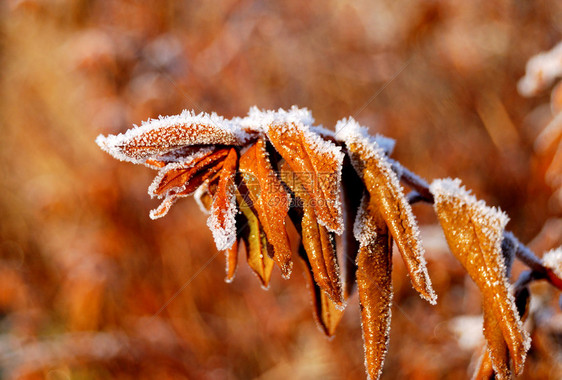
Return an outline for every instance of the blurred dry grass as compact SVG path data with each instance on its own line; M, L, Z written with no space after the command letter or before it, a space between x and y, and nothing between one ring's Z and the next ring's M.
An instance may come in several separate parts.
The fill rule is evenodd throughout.
M9 0L0 4L0 126L0 185L0 377L30 379L153 378L226 379L364 379L362 344L356 298L350 304L335 339L328 342L314 326L304 279L297 273L287 282L276 273L267 293L244 265L231 285L224 284L224 263L216 252L202 215L192 199L181 201L165 219L152 222L147 211L155 205L145 193L152 174L148 169L114 161L93 143L98 133L118 133L150 117L180 112L184 108L215 112L225 116L244 115L252 104L264 108L307 106L321 123L331 128L339 118L352 115L373 129L398 140L395 158L428 179L455 175L491 204L501 206L511 217L509 228L540 251L562 244L562 205L553 200L543 177L550 158L536 155L532 148L535 137L549 120L548 93L529 101L516 94L516 81L523 75L526 59L562 40L562 4L555 0L530 3L519 1L363 1L271 1L231 0L196 2L172 1ZM449 321L480 312L478 294L430 226L425 228L430 272L440 299L435 308L416 297L398 260L396 265L393 331L384 377L416 379L466 378L474 347L462 347ZM560 315L550 315L543 304L544 328L537 330L525 378L557 378L560 365L560 341L553 345L552 334L562 331ZM414 208L424 225L436 223L428 206ZM553 295L539 285L537 298L549 306Z

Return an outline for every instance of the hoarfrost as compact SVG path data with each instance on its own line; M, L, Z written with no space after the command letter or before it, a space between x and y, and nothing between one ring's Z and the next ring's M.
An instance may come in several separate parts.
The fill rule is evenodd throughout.
M542 259L544 266L551 269L559 278L562 278L562 246L555 249L550 250L543 255Z
M265 133L268 126L277 123L294 123L299 122L305 125L310 126L315 122L311 112L306 108L298 108L295 104L287 111L281 108L276 111L272 110L261 110L255 106L250 108L248 116L244 118L237 119L243 129L245 128L254 131Z
M330 232L334 232L341 236L343 232L343 216L340 198L341 190L341 176L343 164L344 154L339 146L330 141L326 140L309 125L313 122L312 116L306 121L304 110L294 110L297 116L289 117L280 117L266 124L264 128L271 142L282 157L286 160L293 171L306 176L308 171L312 169L310 174L315 181L312 185L308 181L302 180L303 184L315 199L315 207L319 224L327 228ZM306 156L311 167L306 164L300 155ZM289 151L298 145L301 152ZM336 212L334 216L330 211ZM298 121L296 117L303 119ZM285 144L290 140L291 144Z
M453 179L449 178L437 179L430 185L430 191L435 197L436 203L454 199L458 201L462 204L467 205L473 212L472 216L479 226L483 227L484 231L489 239L496 242L497 252L501 252L501 242L504 230L509 220L508 216L498 208L488 206L483 200L479 200L468 190L461 184L461 180L457 178Z
M226 208L218 209L215 200L211 208L211 213L207 221L207 225L211 231L214 239L217 250L227 250L233 245L236 240L236 235L237 231L236 226L236 215L238 212L235 193L234 191L230 191L229 203L228 203ZM219 212L223 222L219 221Z
M368 223L369 221L367 212L368 196L367 194L363 194L360 205L358 209L357 213L353 227L353 231L355 239L360 243L360 247L365 247L373 243L376 239L377 233L375 228Z
M167 197L170 192L179 193L185 189L186 184L180 187L176 187L168 190L165 194L157 194L157 190L162 180L168 171L172 170L183 169L187 169L191 168L193 164L200 160L200 159L214 151L214 147L207 148L203 148L190 156L182 158L175 162L170 163L160 169L158 173L151 184L148 189L148 193L152 199L156 197L160 199Z
M243 145L252 135L243 130L238 123L223 118L214 113L210 114L204 113L196 114L192 111L184 110L181 114L150 119L139 126L135 126L124 133L118 135L98 136L96 142L100 148L119 160L142 164L147 158L162 155L184 146L221 144L226 145Z
M355 142L367 145L376 145L383 150L386 155L391 155L394 149L396 141L393 139L380 134L372 135L369 133L368 128L360 125L352 116L338 121L335 128L335 136L338 141L349 143Z
M202 200L202 198L208 191L208 187L209 183L207 179L201 186L197 188L193 195L194 198L201 211L206 214L210 214L210 210L207 208Z

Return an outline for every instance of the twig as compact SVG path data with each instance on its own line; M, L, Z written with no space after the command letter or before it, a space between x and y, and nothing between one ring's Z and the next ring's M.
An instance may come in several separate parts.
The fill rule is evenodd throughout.
M429 184L422 178L402 165L398 161L390 160L392 169L398 176L401 181L402 181L419 194L420 200L418 201L423 201L432 204L434 203L434 198L432 194L429 189Z

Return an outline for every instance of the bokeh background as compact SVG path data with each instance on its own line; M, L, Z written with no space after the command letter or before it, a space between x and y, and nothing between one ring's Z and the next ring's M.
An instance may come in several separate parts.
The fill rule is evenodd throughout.
M509 229L539 254L562 243L562 202L543 179L553 153L537 154L533 148L534 139L551 118L548 89L529 99L517 94L516 86L529 58L562 40L562 3L556 0L524 1L340 1L288 1L215 0L207 1L7 0L0 5L0 378L13 379L318 379L365 379L358 302L352 298L334 340L327 340L313 322L310 296L298 266L290 280L283 280L276 269L269 291L264 291L246 265L241 265L233 284L224 283L224 257L216 253L205 217L192 199L181 200L163 220L151 221L147 213L158 204L146 195L153 173L150 169L113 160L93 143L97 134L119 133L148 118L179 113L183 108L216 112L227 117L245 115L251 105L271 109L296 105L310 108L318 122L331 129L339 119L349 116L398 141L394 157L425 178L458 177L481 198L510 214ZM480 350L479 293L447 250L430 207L421 205L413 207L422 225L430 271L440 302L434 308L414 294L400 260L395 260L393 321L390 346L383 379L456 379L469 377ZM540 284L533 286L533 312L527 326L535 332L524 379L561 379L562 323L555 292Z

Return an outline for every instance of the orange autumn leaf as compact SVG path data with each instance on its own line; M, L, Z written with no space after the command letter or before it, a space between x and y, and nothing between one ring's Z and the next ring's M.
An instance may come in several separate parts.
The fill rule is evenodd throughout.
M290 275L292 266L290 246L286 230L285 221L289 207L289 196L283 187L271 165L265 149L265 140L259 139L243 153L240 159L239 169L243 177L250 176L258 180L259 188L259 194L251 192L249 194L252 202L269 243L274 247L274 259L281 269L282 275L287 279Z
M257 216L240 193L237 191L237 200L242 216L242 223L241 237L245 244L247 256L247 263L252 270L258 277L263 287L268 288L274 263L273 259L270 256L269 245L264 231Z
M136 126L125 133L117 135L100 136L95 140L101 148L116 158L120 160L136 163L142 163L155 156L161 156L174 150L188 146L199 145L242 145L251 137L251 133L242 130L234 123L215 114L198 114L188 111L184 111L179 115L163 117L146 121L140 126Z
M307 279L307 284L311 293L313 301L313 306L315 321L326 336L330 337L334 335L337 327L343 316L344 310L334 302L328 296L325 291L322 290L314 279L312 272L313 272L308 256L304 250L304 246L301 244L299 256L305 268L304 272Z
M459 180L444 179L434 181L430 188L435 198L435 209L449 246L451 250L467 271L482 293L483 301L495 319L501 331L514 366L514 371L517 375L522 371L527 351L530 345L530 339L528 334L523 328L522 323L515 306L514 298L510 291L508 280L505 274L505 265L501 250L501 243L505 226L508 220L507 216L500 211L486 206L484 202L478 200L462 187ZM488 340L491 353L502 351L498 339ZM500 368L502 364L501 358L495 357L492 353L491 358L494 364L494 368Z
M378 379L381 374L388 347L390 331L392 297L393 297L391 276L392 264L392 239L387 226L379 210L368 199L368 195L364 195L359 209L354 227L354 232L360 244L359 252L356 259L357 267L357 285L360 303L366 366L368 375L372 379Z
M224 159L228 153L228 149L219 149L213 152L206 149L199 153L189 157L185 160L181 160L167 165L161 169L149 188L149 195L165 199L157 209L151 211L150 216L153 219L159 218L165 215L177 199L191 195L202 185L208 180L219 174L223 164Z
M486 353L493 369L495 374L495 379L500 380L506 380L511 378L511 372L509 366L509 355L508 348L503 337L503 334L497 318L491 305L483 301L483 314L484 318L483 327L483 332L487 342Z
M299 176L293 172L287 163L283 163L280 168L280 176L282 181L288 186L295 196L299 198L302 204L303 214L300 225L303 246L308 258L308 262L311 268L314 280L319 287L329 298L341 308L344 307L344 302L342 286L337 259L335 243L334 237L330 233L327 228L319 224L315 210L314 203L314 199L301 182Z
M491 360L489 351L487 347L485 347L481 357L480 358L475 371L472 377L472 380L495 380L495 375Z
M187 159L169 164L160 170L158 174L149 188L149 193L151 196L162 197L171 190L178 192L183 191L189 187L189 191L193 192L205 181L201 178L209 178L208 173L214 173L219 171L211 169L218 165L222 165L222 162L229 153L229 149L218 149L214 150L208 149L204 149L198 154L191 156Z
M392 169L389 161L385 154L385 149L375 139L368 135L366 129L359 126L356 121L351 119L340 121L336 127L336 134L338 138L345 142L352 164L364 183L369 195L369 201L374 209L378 209L395 241L407 268L413 286L423 298L435 305L437 297L433 290L427 269L417 223L396 174Z
M340 178L344 154L339 147L333 143L325 140L318 134L312 131L301 122L277 122L269 126L267 130L267 136L275 148L291 168L314 202L314 210L319 224L326 227L329 231L341 234L344 228L340 200Z
M236 200L236 187L234 182L238 163L238 155L236 149L230 149L227 156L222 163L220 174L216 191L213 197L213 202L211 208L211 214L206 223L211 230L218 250L228 250L236 240L236 215L238 211Z

